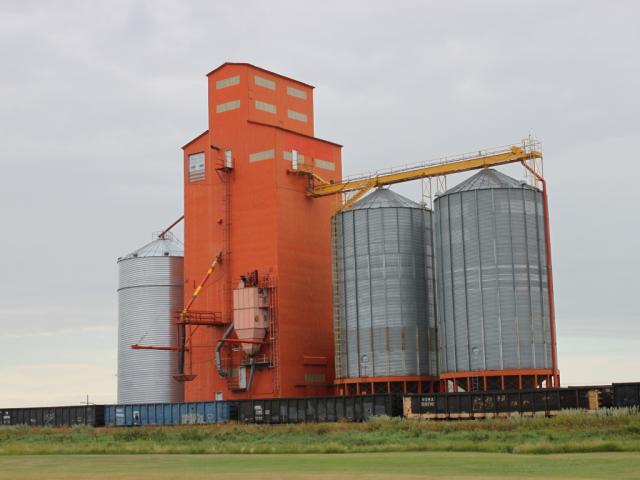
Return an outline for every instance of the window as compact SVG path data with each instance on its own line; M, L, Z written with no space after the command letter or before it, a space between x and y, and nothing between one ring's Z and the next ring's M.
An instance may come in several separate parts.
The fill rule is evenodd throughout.
M307 122L307 115L303 113L288 109L288 117L295 120L302 122Z
M293 161L293 150L291 151L283 151L283 159L287 161ZM305 162L305 158L303 154L297 153L297 164L304 164Z
M320 168L328 170L335 171L335 164L332 162L320 159L314 159L314 163L317 168Z
M267 150L250 154L249 157L249 162L252 163L265 160L272 159L275 157L275 150L273 149L269 149L271 150Z
M266 111L266 112L275 114L276 112L276 106L272 104L265 102L257 100L255 102L255 108L259 110Z
M287 94L290 96L296 97L302 99L307 99L307 93L303 90L298 89L290 86L287 86Z
M216 105L216 113L222 113L227 111L234 110L240 108L240 100L234 100L232 101Z
M254 81L256 85L263 87L268 89L275 90L277 84L273 81L256 75L255 77L254 75Z
M193 154L189 155L188 160L188 172L189 182L193 182L197 181L204 180L205 176L205 156L204 152L200 152Z
M239 84L240 80L240 76L234 76L228 78L216 81L216 89L218 90Z

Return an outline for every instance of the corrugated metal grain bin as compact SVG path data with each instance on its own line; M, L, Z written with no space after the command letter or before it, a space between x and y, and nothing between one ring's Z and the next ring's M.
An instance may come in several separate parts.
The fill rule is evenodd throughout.
M0 425L22 425L48 427L66 427L82 425L91 426L100 426L104 425L104 406L100 405L90 405L86 406L70 406L54 407L20 408L0 409Z
M388 189L378 189L354 204L351 209L337 214L334 218L334 251L335 287L334 323L336 370L336 378L350 378L431 375L437 374L435 315L435 290L433 260L431 211Z
M119 309L118 338L118 404L147 403L170 403L183 401L183 386L172 377L178 372L178 357L176 351L142 350L133 350L131 346L138 343L163 346L177 345L177 330L174 322L183 305L183 246L168 232L164 238L159 238L131 253L118 259L119 275L118 301Z
M265 423L269 424L288 423L351 421L365 421L375 416L400 416L402 412L402 400L400 396L392 395L370 395L366 396L315 397L282 399L267 399L245 400L236 402L238 410L238 421L245 423Z
M437 268L437 301L440 354L440 373L476 371L547 369L552 368L552 354L545 233L542 192L492 169L484 169L437 198L435 202L435 228Z
M229 421L231 416L231 402L225 401L217 401L213 402L197 402L154 404L140 404L110 405L105 408L105 424L109 426L165 425L210 424L223 423Z

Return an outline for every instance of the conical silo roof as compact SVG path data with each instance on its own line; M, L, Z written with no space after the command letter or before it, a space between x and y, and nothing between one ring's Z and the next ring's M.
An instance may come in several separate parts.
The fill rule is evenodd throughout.
M485 168L474 175L457 185L446 191L445 194L483 189L502 188L524 188L535 189L527 184L491 168Z
M379 208L422 208L419 204L403 196L388 189L378 188L378 189L359 200L350 208L353 210Z
M184 248L181 242L174 236L166 233L165 238L157 238L151 242L128 254L118 258L118 261L134 258L149 257L160 257L164 256L179 257L184 257Z

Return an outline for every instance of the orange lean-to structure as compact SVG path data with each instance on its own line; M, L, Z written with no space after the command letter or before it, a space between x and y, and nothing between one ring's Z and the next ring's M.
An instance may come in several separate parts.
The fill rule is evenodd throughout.
M245 63L226 63L208 74L208 130L184 145L185 303L190 308L181 315L184 360L182 376L187 401L256 397L287 397L331 394L334 374L332 317L332 276L330 219L336 208L336 198L311 199L307 195L307 182L290 172L297 164L329 181L341 181L341 145L314 137L313 86ZM215 258L220 259L205 282L201 281ZM247 324L247 318L255 318L255 328Z

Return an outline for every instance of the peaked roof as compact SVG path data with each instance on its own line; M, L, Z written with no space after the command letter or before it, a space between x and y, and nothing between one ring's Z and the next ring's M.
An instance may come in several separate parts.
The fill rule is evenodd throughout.
M299 136L315 140L332 145L342 148L343 145L324 139L310 135L305 134L297 131L288 129L283 127L279 125L274 125L267 123L260 122L253 120L248 119L247 123L254 125L271 128L272 129L274 128L280 131L286 132L290 134Z
M476 174L457 185L446 191L444 194L456 193L457 192L497 188L522 188L535 189L527 184L517 180L496 170L489 168L484 168Z
M379 208L422 208L419 204L403 196L388 189L383 188L379 188L356 202L350 209L353 210Z
M266 73L288 80L292 81L304 86L314 89L314 86L301 81L269 70L249 63L243 62L225 62L208 73L207 76L209 76L226 66L232 65L239 66L247 66Z
M184 248L181 242L176 237L169 233L165 238L158 238L134 251L122 257L118 257L118 262L123 260L135 258L168 256L177 257L184 257Z
M209 130L207 130L205 131L196 137L192 139L180 148L184 149L201 138L205 135L209 133Z

